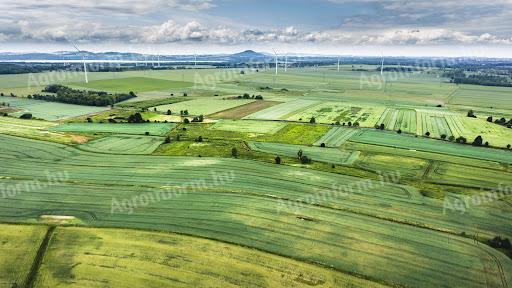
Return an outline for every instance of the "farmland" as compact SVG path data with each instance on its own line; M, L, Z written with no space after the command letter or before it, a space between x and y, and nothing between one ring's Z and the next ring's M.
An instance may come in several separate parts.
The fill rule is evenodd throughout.
M3 106L8 115L0 118L0 160L4 164L0 173L0 229L0 264L0 285L42 287L366 287L509 287L512 280L512 262L509 250L492 248L488 242L495 237L512 238L510 195L491 201L472 202L469 197L510 188L512 153L505 148L512 138L512 128L485 121L487 116L511 118L506 96L509 89L452 84L437 71L407 73L400 79L384 71L385 82L365 84L364 77L381 75L372 65L346 65L338 72L335 66L291 68L275 77L274 71L261 68L258 72L243 68L162 69L118 72L91 72L88 85L78 75L56 81L73 87L118 92L137 91L138 98L115 104L111 109L78 106L76 112L64 104L41 102L25 98L2 97L21 110ZM42 86L26 87L27 75L0 75L0 92L36 93ZM487 148L455 143L449 137L465 136L470 144L479 135L492 146ZM51 121L19 119L20 113L31 108ZM126 123L129 116L140 113L144 123ZM264 100L238 98L244 94L261 95ZM299 151L312 160L309 164L298 157ZM473 108L478 118L465 116ZM200 114L205 119L187 123ZM485 103L502 106L495 111ZM387 131L374 129L382 123ZM51 77L51 73L40 73L40 77Z
M154 107L159 111L165 111L170 110L174 113L178 113L183 110L188 110L190 115L207 115L216 113L225 110L250 103L255 100L243 100L225 99L227 100L206 98L207 99L196 99L189 101L180 102L175 104L165 105Z
M80 149L95 152L113 154L150 154L162 144L164 140L162 137L145 136L123 135L112 135L77 146Z
M173 123L139 123L135 124L115 123L67 123L52 127L51 130L61 132L70 132L93 133L107 133L128 134L143 135L147 132L151 135L163 136L171 130L177 126Z
M143 77L127 77L129 78L112 79L98 80L92 81L86 84L84 83L72 83L72 86L77 86L95 90L98 90L114 92L127 92L125 91L142 92L164 90L170 91L173 89L178 89L192 86L194 83L179 81L175 81Z
M108 109L105 107L101 107L85 106L70 104L50 102L45 101L14 97L0 97L0 102L4 102L9 103L11 107L20 109L21 111L12 114L18 116L24 113L31 113L34 117L49 120L59 120L88 114L97 113Z

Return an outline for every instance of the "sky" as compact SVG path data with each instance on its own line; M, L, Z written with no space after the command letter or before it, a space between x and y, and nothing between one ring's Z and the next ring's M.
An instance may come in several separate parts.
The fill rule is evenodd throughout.
M97 52L103 51L136 52L151 54L209 54L237 52L248 49L270 53L274 48L281 53L301 54L351 55L428 56L512 57L512 0L496 0L486 1L464 0L425 1L419 0L180 0L0 0L0 52L44 52L73 50L72 43L76 43L80 49Z

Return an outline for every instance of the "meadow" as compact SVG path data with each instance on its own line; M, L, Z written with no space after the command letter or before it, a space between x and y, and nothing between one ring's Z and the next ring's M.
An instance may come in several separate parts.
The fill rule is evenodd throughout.
M120 135L112 135L91 141L85 144L80 145L76 148L88 151L111 154L150 154L154 151L164 142L164 138L160 137L148 136Z
M251 133L270 134L275 134L287 125L283 122L260 121L241 120L222 120L213 125L210 129L239 132Z
M189 82L167 80L145 77L126 77L128 78L96 80L86 83L71 83L70 86L82 87L89 89L113 92L124 92L131 91L136 93L140 92L155 91L160 91L164 90L169 91L176 89L186 88L191 86L194 84Z
M161 111L165 112L170 109L172 113L178 114L182 111L187 110L190 115L208 115L236 107L253 102L255 100L226 99L206 98L204 99L195 99L188 101L181 102L173 104L166 105L162 105L154 107L150 110L156 109L157 111Z

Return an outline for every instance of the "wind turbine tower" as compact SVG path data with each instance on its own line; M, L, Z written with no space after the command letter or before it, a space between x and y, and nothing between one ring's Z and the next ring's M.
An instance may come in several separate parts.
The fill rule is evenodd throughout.
M73 43L74 48L78 51L79 54L81 54L83 65L85 81L85 83L88 83L88 81L87 68L83 53L81 51L77 46Z
M275 74L277 77L278 73L278 55L276 50L274 49L273 49L275 57Z

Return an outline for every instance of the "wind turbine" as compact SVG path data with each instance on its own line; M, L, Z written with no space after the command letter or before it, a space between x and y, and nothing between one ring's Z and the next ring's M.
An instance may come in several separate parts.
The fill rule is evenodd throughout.
M197 55L195 52L194 57L194 69L198 68L197 67Z
M85 83L88 83L87 68L85 60L83 54L79 48L73 43L74 48L78 51L79 54L81 54L83 64L85 80Z
M384 56L382 52L382 58L381 67L381 71L380 69L381 76L383 76L384 62Z
M272 48L273 52L274 50L275 60L275 74L277 77L278 73L278 55L276 50Z
M338 56L337 66L337 70L339 73L340 69L340 56Z
M285 56L285 66L284 71L287 72L288 58L288 53L286 53Z

